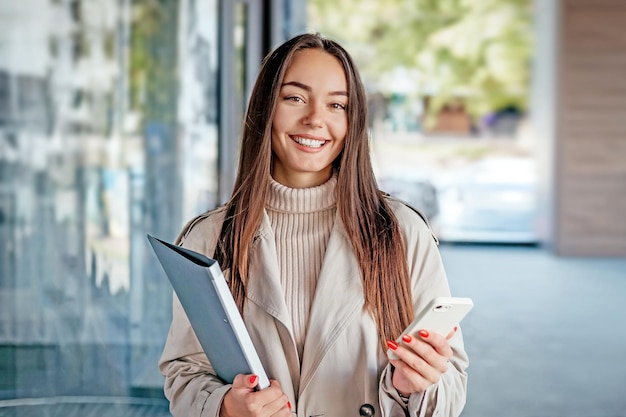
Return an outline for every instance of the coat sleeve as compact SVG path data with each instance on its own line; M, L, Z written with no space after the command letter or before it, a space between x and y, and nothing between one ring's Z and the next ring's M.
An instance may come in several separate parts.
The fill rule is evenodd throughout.
M164 389L165 395L170 403L170 411L174 417L217 417L224 396L231 386L223 383L215 374L195 335L178 299L174 294L173 309L173 318L164 349L159 362L159 368L165 379Z
M172 321L163 352L159 361L159 370L165 378L164 389L165 396L169 400L171 414L175 417L217 417L225 394L230 389L231 385L225 384L215 374L195 334L178 298L174 294L173 298ZM178 237L176 243L193 250L207 254L212 253L213 248L211 244L216 230L212 220L206 220L207 215L203 215L189 222Z
M392 366L388 364L381 374L379 389L380 406L384 416L441 417L457 417L463 410L466 400L468 358L464 348L461 329L449 341L454 354L450 359L448 369L441 377L438 383L431 386L421 393L412 394L406 407L392 384ZM436 241L424 219L407 206L394 204L406 243L415 313L419 312L435 296L450 296L450 290Z

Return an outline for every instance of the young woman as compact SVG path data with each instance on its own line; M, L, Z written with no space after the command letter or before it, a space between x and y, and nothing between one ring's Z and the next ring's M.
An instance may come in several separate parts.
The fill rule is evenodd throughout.
M174 298L173 321L159 366L166 380L164 389L174 416L342 416L457 416L465 405L467 359L459 330L446 336L422 331L398 344L393 342L414 317L433 297L449 295L449 288L435 240L422 216L408 206L379 192L370 162L365 91L351 57L339 44L316 35L304 34L287 41L265 59L253 91L245 119L238 173L232 196L224 206L191 220L179 235L178 244L211 256L220 262L270 380L271 387L255 392L256 375L238 375L230 385L216 377L194 334L178 300ZM392 350L398 359L388 360L387 349Z

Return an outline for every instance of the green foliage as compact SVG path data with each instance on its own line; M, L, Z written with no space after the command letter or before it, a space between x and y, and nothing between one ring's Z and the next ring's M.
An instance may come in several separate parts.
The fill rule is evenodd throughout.
M141 114L144 120L158 120L165 123L175 124L176 116L177 72L176 34L177 30L177 2L166 0L141 0L133 3L130 57L130 107Z
M404 67L418 72L418 95L425 95L434 90L430 111L433 115L445 104L457 98L463 99L469 112L475 117L506 106L514 106L522 110L527 109L532 47L532 0L341 0L309 0L309 14L312 30L342 41L353 54L367 83L373 81L397 67Z

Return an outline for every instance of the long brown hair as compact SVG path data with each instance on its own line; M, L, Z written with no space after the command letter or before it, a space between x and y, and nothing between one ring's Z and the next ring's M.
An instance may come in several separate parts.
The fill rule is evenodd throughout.
M262 220L269 184L272 157L271 142L272 121L279 91L287 69L297 51L308 48L320 49L337 58L343 66L348 86L348 129L343 151L334 162L338 175L336 191L339 216L345 227L361 270L365 296L365 306L374 317L380 333L382 346L386 349L386 340L394 340L411 321L413 316L410 283L405 245L397 220L377 186L370 159L368 138L366 93L355 65L348 53L337 42L312 34L302 34L284 43L265 58L251 95L243 129L239 165L233 193L226 205L227 214L221 231L215 256L223 267L231 269L230 286L239 309L243 311L248 280L255 277L248 277L249 252L255 235Z

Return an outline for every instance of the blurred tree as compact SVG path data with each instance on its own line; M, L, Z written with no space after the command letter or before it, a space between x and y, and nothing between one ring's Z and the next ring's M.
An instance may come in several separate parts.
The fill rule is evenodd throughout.
M310 28L345 43L355 57L366 81L374 81L395 68L402 67L417 73L418 93L423 96L433 94L429 104L429 116L435 114L447 103L462 98L469 113L475 118L492 111L507 107L513 107L523 111L527 109L532 43L532 0L345 0L338 2L331 0L309 0Z
M178 2L170 0L143 0L132 2L132 11L130 57L130 108L139 113L142 119L142 125L152 121L157 121L173 126L177 123L177 109L178 79L177 64Z

